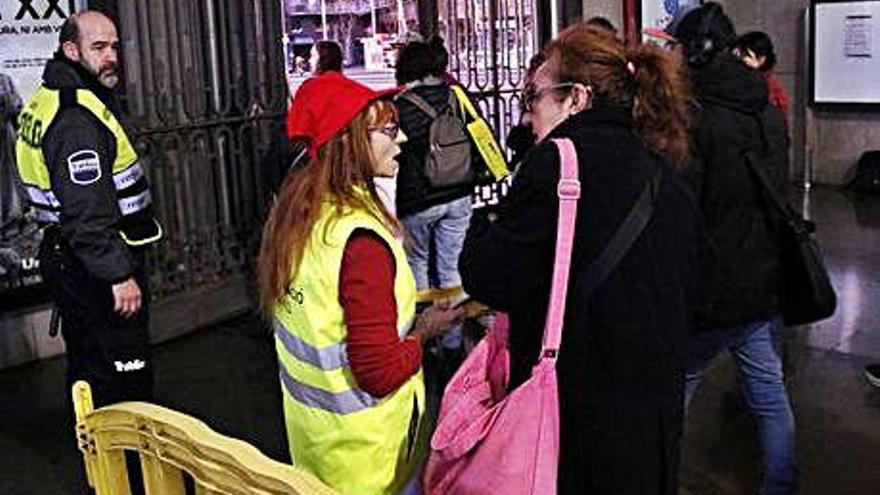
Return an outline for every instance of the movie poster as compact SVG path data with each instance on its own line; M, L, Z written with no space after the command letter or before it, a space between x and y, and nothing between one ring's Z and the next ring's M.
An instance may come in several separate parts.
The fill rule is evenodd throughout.
M2 84L2 91L12 93L12 87L17 96L1 95L3 102L26 102L40 84L44 66L57 47L60 27L70 14L83 8L85 0L0 0L0 73L11 79L12 84ZM14 157L15 131L10 122L2 121L0 125L0 192L0 311L30 305L42 288L36 256L41 234L36 224L31 221L17 196Z

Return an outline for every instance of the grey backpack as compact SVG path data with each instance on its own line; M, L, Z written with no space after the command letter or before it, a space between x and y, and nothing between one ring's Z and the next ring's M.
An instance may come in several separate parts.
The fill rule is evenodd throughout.
M429 146L424 161L423 173L432 187L446 187L474 183L475 177L474 171L471 165L471 143L464 127L464 122L459 109L459 105L454 93L450 90L448 105L438 113L427 101L412 91L406 91L397 97L412 104L431 119L431 123L429 131Z

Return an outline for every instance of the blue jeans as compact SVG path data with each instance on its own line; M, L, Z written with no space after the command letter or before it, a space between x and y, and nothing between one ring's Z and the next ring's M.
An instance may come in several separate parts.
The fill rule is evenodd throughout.
M449 288L461 286L461 279L458 270L458 261L470 221L472 210L471 199L469 195L462 198L438 205L410 215L401 220L407 230L406 248L408 261L413 273L419 291L433 287L440 288ZM461 330L460 325L443 335L442 342L444 347L453 349L461 347ZM430 261L432 253L436 262L433 272L436 277L432 283Z
M776 347L775 334L781 323L779 317L733 328L713 330L694 335L691 340L686 365L685 407L689 403L702 378L703 372L718 353L725 349L729 350L736 364L739 381L744 393L745 400L755 419L763 456L764 477L762 495L785 495L793 493L796 487L795 438L794 418L783 379L782 363Z

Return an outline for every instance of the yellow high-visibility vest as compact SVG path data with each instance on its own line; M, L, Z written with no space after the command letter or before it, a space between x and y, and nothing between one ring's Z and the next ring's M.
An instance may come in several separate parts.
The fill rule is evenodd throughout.
M22 185L29 204L35 208L38 221L49 223L59 223L60 204L52 189L49 170L42 147L44 135L63 107L69 105L78 105L90 111L114 136L116 144L116 156L112 168L112 177L117 194L117 201L122 217L140 212L151 205L152 199L149 188L140 187L136 194L136 184L144 180L145 172L138 161L138 155L122 126L107 106L91 91L84 89L51 89L41 86L23 109L19 118L19 129L16 144L17 166ZM131 245L147 244L162 238L161 227L156 223L155 233L144 239L130 239L120 232L124 240ZM94 151L84 150L80 152L84 164L98 156ZM75 159L74 153L68 160Z
M346 242L356 229L366 229L379 235L392 250L395 266L394 293L398 310L397 327L401 338L408 332L415 315L416 286L401 243L383 223L366 211L350 210L338 217L333 204L325 203L305 249L295 279L291 281L288 293L275 308L275 336L283 395L283 403L290 450L293 463L310 471L325 483L342 493L379 495L399 493L424 458L427 444L424 421L425 395L423 376L421 369L388 397L376 398L360 389L349 366L345 348L347 331L342 307L339 302L339 276Z

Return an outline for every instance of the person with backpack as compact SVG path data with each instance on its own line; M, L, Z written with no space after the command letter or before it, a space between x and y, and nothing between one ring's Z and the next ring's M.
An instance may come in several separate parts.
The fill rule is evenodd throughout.
M461 108L449 83L445 80L448 58L439 37L427 42L413 41L403 47L396 62L396 82L407 87L395 100L400 116L400 127L410 139L401 146L396 197L397 214L406 229L407 258L416 280L418 291L433 288L453 288L462 285L457 265L465 234L469 225L472 209L471 198L476 182L471 156L471 143L465 129ZM458 327L443 335L442 346L456 361L461 352L461 333Z
M781 224L761 183L752 169L763 171L771 185L784 197L788 142L783 115L769 102L767 85L761 73L751 69L731 52L737 39L733 24L719 3L708 2L684 16L673 34L680 44L700 109L694 129L694 146L698 159L693 182L705 220L713 266L707 277L705 300L695 315L697 331L691 340L686 361L686 404L690 401L711 361L724 350L730 352L735 362L746 402L754 417L763 456L764 473L761 493L768 495L792 494L796 488L795 441L795 422L785 385L781 359L775 344L775 335L781 327Z

